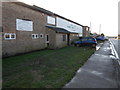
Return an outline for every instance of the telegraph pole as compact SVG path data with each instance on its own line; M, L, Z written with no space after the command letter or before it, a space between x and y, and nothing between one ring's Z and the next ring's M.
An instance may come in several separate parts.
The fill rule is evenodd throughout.
M99 36L101 32L101 23L99 26Z
M92 30L91 21L90 24L90 33Z

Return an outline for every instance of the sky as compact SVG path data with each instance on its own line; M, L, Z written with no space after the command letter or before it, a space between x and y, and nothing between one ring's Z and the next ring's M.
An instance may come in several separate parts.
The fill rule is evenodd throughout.
M100 33L104 33L107 36L117 36L118 34L118 4L119 0L18 0L24 2L31 5L36 5L43 8L53 12L62 16L69 19L74 21L85 26L91 26L91 32L93 33L95 32L99 34L99 29L100 31ZM101 30L100 27L100 23L101 25Z

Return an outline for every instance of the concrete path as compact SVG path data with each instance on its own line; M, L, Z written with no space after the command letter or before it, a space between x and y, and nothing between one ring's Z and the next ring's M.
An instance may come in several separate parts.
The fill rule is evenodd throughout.
M62 88L118 88L116 80L116 76L115 69L113 62L114 59L113 58L111 54L111 51L109 42L107 42L109 41L105 42L101 48L92 55L89 59L84 65L84 66L79 69L76 73L76 74L72 80Z

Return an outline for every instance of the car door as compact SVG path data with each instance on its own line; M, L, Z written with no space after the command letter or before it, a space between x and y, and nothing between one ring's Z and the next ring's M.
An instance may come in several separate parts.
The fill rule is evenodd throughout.
M88 39L86 38L84 38L80 41L82 41L82 45L87 45Z
M92 45L94 42L93 38L89 38L88 41L88 45Z

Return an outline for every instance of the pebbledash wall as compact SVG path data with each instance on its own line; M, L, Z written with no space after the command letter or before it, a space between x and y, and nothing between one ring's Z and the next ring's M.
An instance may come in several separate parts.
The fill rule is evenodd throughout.
M6 57L19 54L42 49L48 48L52 49L59 48L69 45L70 45L73 40L78 39L78 38L83 36L83 30L82 28L83 26L77 23L65 18L51 12L42 8L34 6L31 6L21 2L2 2L2 43L2 56L5 57ZM56 31L45 26L47 26L47 25L55 27L59 27L60 30L62 30L62 32L60 31Z

